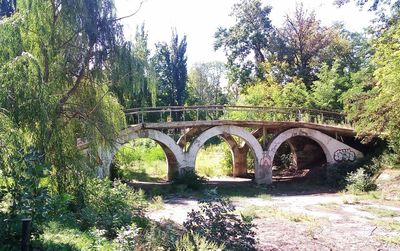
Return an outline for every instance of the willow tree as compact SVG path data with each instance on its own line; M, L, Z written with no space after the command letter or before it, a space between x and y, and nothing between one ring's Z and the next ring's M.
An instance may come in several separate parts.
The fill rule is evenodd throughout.
M12 15L1 20L0 27L0 106L9 116L15 126L22 130L43 155L46 162L52 166L51 175L55 189L60 192L74 190L89 172L93 173L93 166L96 165L97 148L111 143L125 123L124 114L115 97L110 94L109 87L110 81L107 69L113 59L114 48L123 42L122 31L115 14L113 0L19 0L18 11ZM77 138L91 143L88 155L83 155L77 146Z
M120 103L124 108L143 107L155 105L156 91L156 82L154 68L150 61L150 50L148 47L148 34L145 28L144 24L137 27L135 37L133 42L125 41L116 47L113 59L110 63L110 74L112 82L111 90L115 93Z

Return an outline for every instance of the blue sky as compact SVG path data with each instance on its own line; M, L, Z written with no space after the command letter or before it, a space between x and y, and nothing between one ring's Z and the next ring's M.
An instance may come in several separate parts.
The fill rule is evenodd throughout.
M227 27L235 22L229 15L233 5L238 0L145 0L141 8L137 14L129 18L123 20L125 34L128 39L132 38L135 32L136 26L144 22L149 34L149 44L152 50L155 42L160 41L169 41L171 36L171 28L176 28L179 34L187 34L188 46L187 52L189 65L198 62L206 62L216 60L225 61L223 51L215 52L213 48L215 30L220 26ZM263 3L270 5L272 9L270 17L275 26L280 27L283 22L284 14L289 14L293 12L297 3L303 3L304 7L310 10L314 10L318 19L320 19L324 25L331 25L335 22L343 22L348 30L355 31L360 31L367 26L373 17L371 13L361 10L352 4L347 5L339 9L332 4L333 0L263 0ZM140 0L115 0L118 16L124 16L133 12L139 7Z

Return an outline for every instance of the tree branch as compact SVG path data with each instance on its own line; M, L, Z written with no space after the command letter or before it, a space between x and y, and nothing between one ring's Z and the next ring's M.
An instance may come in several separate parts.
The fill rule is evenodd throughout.
M117 18L113 20L110 20L114 22L119 21L124 19L129 18L137 14L140 10L142 6L145 1L146 0L142 0L140 3L138 8L132 13L128 15L118 18Z

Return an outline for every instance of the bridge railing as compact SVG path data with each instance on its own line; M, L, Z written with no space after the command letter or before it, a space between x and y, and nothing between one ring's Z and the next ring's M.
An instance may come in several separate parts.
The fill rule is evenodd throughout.
M187 121L214 120L240 120L263 121L295 121L322 124L337 125L350 125L344 114L335 112L311 109L295 108L283 108L252 106L240 106L218 105L210 105L206 106L176 106L154 107L135 108L124 110L129 124L170 122Z

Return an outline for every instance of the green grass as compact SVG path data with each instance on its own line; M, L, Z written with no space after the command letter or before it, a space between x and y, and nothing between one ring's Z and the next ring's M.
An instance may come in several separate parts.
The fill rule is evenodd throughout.
M143 181L162 181L167 179L167 165L165 155L163 149L154 141L147 139L139 139L122 147L117 153L114 160L117 170L117 177L123 180L130 181L130 180Z
M380 191L372 191L368 192L363 192L358 194L344 193L342 195L342 200L344 204L358 204L363 201L370 201L385 200L385 199L382 192Z
M370 206L365 206L367 207L362 207L361 210L371 213L378 217L400 217L400 211L398 211L382 208Z
M136 160L128 164L118 167L118 177L124 180L128 181L132 180L141 181L163 181L167 179L167 166L165 160L161 161L157 160L149 162L145 162Z
M148 139L139 139L122 147L117 153L114 160L117 170L117 177L123 180L130 181L130 180L143 181L162 181L167 179L167 165L165 155L163 149L156 143ZM200 176L209 177L227 176L232 174L231 160L226 158L227 151L229 151L228 146L224 143L216 145L210 145L199 150L196 161L196 171Z
M337 203L331 202L333 203L324 203L316 205L316 207L330 211L340 210L338 209L340 209L340 205Z
M33 242L34 245L39 245L45 250L69 250L73 251L78 250L102 250L106 251L110 250L114 250L114 244L103 237L99 237L94 231L90 232L83 232L76 228L69 228L59 223L55 222L50 222L39 239Z
M252 219L260 218L265 219L271 218L276 219L286 219L295 222L306 222L311 223L315 221L315 219L305 214L296 213L292 212L288 212L280 210L271 206L250 206L240 211L241 214L244 219L249 221Z
M232 167L230 162L228 165L225 155L226 150L227 152L228 146L223 143L218 145L211 145L207 147L200 149L200 150L197 156L195 169L200 176L210 177L227 176L232 174Z
M400 232L400 222L391 220L384 220L381 219L373 221L375 224L375 225L380 226L392 231Z
M395 244L400 244L400 235L396 235L398 236L383 236L378 239L380 239L385 242Z

